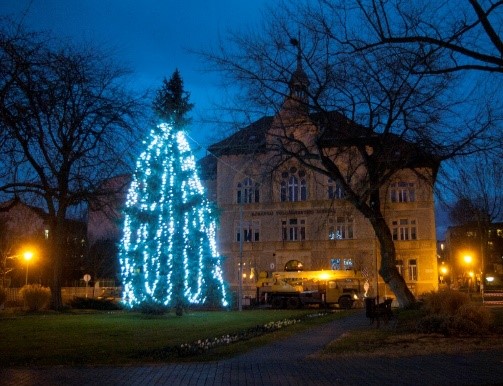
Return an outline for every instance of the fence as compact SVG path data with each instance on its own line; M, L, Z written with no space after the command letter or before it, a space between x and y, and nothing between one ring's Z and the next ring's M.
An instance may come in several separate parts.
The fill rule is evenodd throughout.
M488 305L503 305L503 290L492 290L490 291L484 291L482 296L483 304Z
M61 291L62 293L62 299L64 303L68 302L75 297L82 297L97 298L102 294L104 290L114 289L114 290L118 291L121 289L118 287L78 287L62 287ZM19 293L21 288L5 288L7 292L7 303L17 303L22 301L21 297Z

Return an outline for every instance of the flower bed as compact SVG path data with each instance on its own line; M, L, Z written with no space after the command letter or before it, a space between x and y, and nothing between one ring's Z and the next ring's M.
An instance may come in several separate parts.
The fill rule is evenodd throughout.
M309 314L301 319L282 319L284 320L270 322L264 325L258 325L255 327L244 330L236 334L231 335L229 334L219 337L199 340L189 343L185 343L175 347L175 349L179 356L183 357L201 354L204 353L213 348L230 344L236 342L246 340L266 334L300 322L304 319L328 315L327 311L314 314Z

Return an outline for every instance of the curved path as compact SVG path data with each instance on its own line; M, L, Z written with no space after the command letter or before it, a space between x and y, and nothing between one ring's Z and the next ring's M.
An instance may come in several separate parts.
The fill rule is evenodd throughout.
M72 367L0 368L0 385L200 385L422 385L503 385L503 350L455 355L438 355L395 358L338 358L327 360L321 360L309 355L315 353L346 331L368 325L363 313L358 312L350 317L313 328L302 333L254 350L231 359L209 363L190 363L111 367L107 366L87 367Z

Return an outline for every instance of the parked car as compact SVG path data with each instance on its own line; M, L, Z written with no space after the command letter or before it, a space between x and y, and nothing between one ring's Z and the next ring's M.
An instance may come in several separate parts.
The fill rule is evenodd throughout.
M96 298L100 300L118 301L121 299L121 295L119 290L116 288L111 288L105 287L107 288L103 288L101 294Z

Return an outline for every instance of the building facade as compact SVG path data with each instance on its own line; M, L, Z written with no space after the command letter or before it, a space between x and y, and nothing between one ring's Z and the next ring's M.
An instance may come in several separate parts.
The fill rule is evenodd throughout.
M446 259L451 271L449 277L454 288L479 290L482 283L486 289L496 288L503 289L503 223L497 223L485 224L474 222L462 225L449 227L446 233L445 250L446 248Z
M0 204L0 249L2 278L5 277L6 285L20 287L26 282L50 285L53 275L52 271L53 267L48 250L47 241L51 236L47 220L47 215L43 209L28 205L18 200L12 200ZM66 253L62 261L62 273L63 285L72 286L79 282L84 273L87 244L86 235L87 229L86 222L68 219L65 223L65 249ZM27 265L21 255L29 249L34 255L29 264L29 277L26 276ZM9 275L2 275L8 271Z
M216 203L221 213L218 240L220 253L226 257L225 271L227 280L235 291L242 285L244 295L254 296L256 279L259 272L282 271L297 266L306 270L361 270L368 279L375 295L378 289L380 296L393 296L381 280L376 288L380 258L379 245L369 221L346 200L344 191L337 182L291 158L277 162L269 150L271 143L279 137L278 130L291 137L298 138L308 146L317 134L317 117L296 105L296 100L306 81L299 65L290 83L290 93L278 115L263 117L210 147L208 156L201 160L201 175L208 192L208 197ZM397 268L414 294L418 295L438 288L433 183L420 178L412 169L402 169L391 178L389 184L380 188L382 211L391 230L397 251ZM331 121L336 127L334 132L360 130L340 114L331 112ZM339 162L350 164L355 161L350 148L339 155Z

